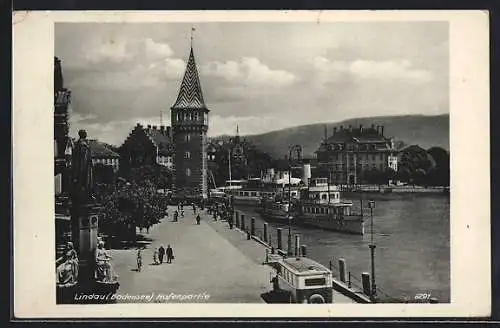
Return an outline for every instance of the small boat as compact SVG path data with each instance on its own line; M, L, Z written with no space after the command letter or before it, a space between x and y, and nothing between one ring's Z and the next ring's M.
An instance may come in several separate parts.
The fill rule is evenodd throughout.
M282 201L274 199L262 199L259 207L257 211L265 220L270 221L275 221L279 222L288 223L290 219L295 218L298 213L287 201Z
M364 220L362 214L355 214L351 211L353 205L351 201L340 199L340 191L338 186L328 184L328 179L322 178L312 179L300 203L300 211L295 224L304 226L324 229L339 232L364 235Z

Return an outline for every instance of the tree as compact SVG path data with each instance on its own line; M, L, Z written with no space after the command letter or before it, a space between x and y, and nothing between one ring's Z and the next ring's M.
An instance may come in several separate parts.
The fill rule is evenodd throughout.
M413 175L413 184L420 185L426 185L426 171L423 169L420 168L416 170Z
M428 150L428 152L432 157L436 164L434 168L429 171L427 175L427 180L429 185L438 186L449 186L450 182L450 174L449 153L444 149L440 147L433 147Z
M409 183L411 179L412 175L410 171L407 167L399 167L399 169L397 173L397 178L402 182Z

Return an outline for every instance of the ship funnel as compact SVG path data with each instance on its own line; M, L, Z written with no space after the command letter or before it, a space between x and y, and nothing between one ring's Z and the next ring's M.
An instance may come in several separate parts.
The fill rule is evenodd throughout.
M307 187L309 183L309 179L311 178L311 165L309 164L303 164L302 169L302 180Z

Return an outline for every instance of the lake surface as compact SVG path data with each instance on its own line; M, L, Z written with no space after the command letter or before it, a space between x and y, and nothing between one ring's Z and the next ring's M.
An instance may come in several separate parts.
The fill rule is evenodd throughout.
M300 233L301 244L307 245L307 256L327 266L331 260L336 267L340 258L345 258L347 265L347 270L351 272L353 284L361 286L361 272L371 272L369 243L371 239L370 228L370 212L367 199L374 199L376 203L373 215L373 239L376 246L375 261L375 276L380 298L385 301L408 299L413 300L416 293L429 293L441 302L450 302L450 218L449 195L443 194L380 194L357 193L342 195L346 199L353 200L355 209L360 209L360 199L364 199L363 206L366 219L364 236L352 235L310 228L292 227L292 233ZM272 242L276 245L276 228L283 227L283 247L287 246L288 225L269 222L272 234ZM247 217L256 217L257 232L261 234L263 229L263 221L253 209L245 206L236 208L245 213ZM334 273L339 271L334 267Z

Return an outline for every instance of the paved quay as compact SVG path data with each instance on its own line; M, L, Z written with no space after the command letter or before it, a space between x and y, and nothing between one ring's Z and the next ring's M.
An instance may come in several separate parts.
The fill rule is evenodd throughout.
M141 272L136 272L136 249L110 250L113 257L112 263L116 272L119 276L120 285L118 296L129 296L154 295L151 302L178 302L183 300L167 300L162 296L169 295L197 295L183 302L238 303L264 303L259 294L271 290L270 278L271 268L258 263L236 247L214 228L203 210L201 224L197 226L192 209L185 207L185 218L179 217L179 222L172 222L172 217L175 207L169 207L170 216L151 228L149 233L144 236L152 240L143 252L143 266ZM172 264L153 265L153 252L155 247L159 247L162 243L165 247L171 245L175 258ZM245 240L247 244L256 242ZM131 298L122 301L131 302ZM262 257L265 258L265 250ZM243 248L252 248L247 246Z
M142 300L148 302L223 303L264 303L260 295L271 290L272 286L270 280L273 269L264 264L267 247L253 240L247 240L247 235L237 228L230 230L227 221L215 220L202 210L200 226L196 224L195 215L190 207L185 207L185 217L176 222L172 222L172 217L176 207L172 206L169 209L169 217L164 218L160 223L151 228L148 234L143 235L152 241L143 251L143 266L141 272L136 272L136 249L111 250L115 270L119 276L120 286L117 296L130 297L117 301L126 302L134 302L131 297L148 296L153 298ZM159 247L162 243L166 247L169 243L172 247L175 258L172 264L153 265L153 252L155 247ZM354 301L334 290L334 303L353 303ZM167 298L174 295L184 295L184 300ZM190 299L185 297L193 295Z

